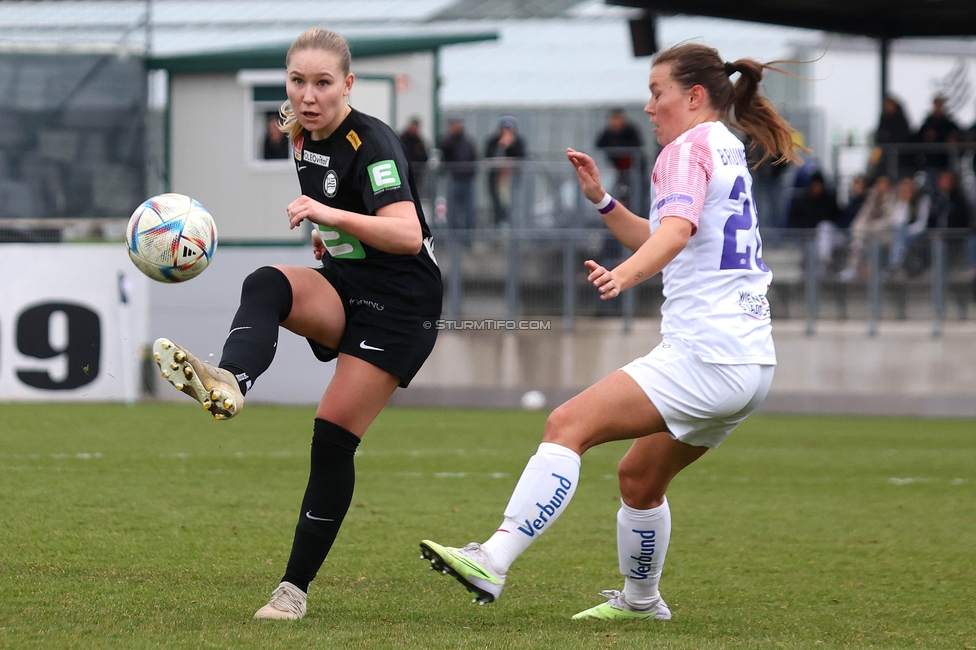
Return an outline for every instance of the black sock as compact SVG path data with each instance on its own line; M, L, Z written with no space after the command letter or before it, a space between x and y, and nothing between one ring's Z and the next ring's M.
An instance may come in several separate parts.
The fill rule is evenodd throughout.
M351 502L355 483L354 455L360 441L359 437L340 426L316 417L311 452L311 471L296 529L292 550L282 581L288 581L307 592L309 583L313 580L329 552Z
M240 305L231 325L231 329L224 344L219 367L229 370L237 377L241 392L245 395L255 379L270 366L275 354L278 337L279 323L286 319L291 310L293 297L290 282L281 271L272 267L261 267L247 277L242 286Z

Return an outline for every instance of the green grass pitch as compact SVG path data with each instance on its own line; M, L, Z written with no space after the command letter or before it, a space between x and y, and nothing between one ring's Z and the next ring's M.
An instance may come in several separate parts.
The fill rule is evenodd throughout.
M545 414L513 411L387 409L368 433L357 457L357 488L350 513L328 560L311 588L308 617L300 622L252 621L283 572L307 474L313 408L251 406L236 420L216 423L194 404L91 405L0 404L0 647L7 648L706 648L976 648L976 422L956 420L754 416L719 448L685 471L670 487L674 531L661 589L675 616L670 622L574 623L569 616L601 601L598 591L620 587L615 548L616 464L627 444L598 447L584 457L580 487L568 512L514 566L501 599L492 605L477 607L454 580L434 573L419 558L418 541L427 537L453 546L484 539L495 529L518 475L540 440Z

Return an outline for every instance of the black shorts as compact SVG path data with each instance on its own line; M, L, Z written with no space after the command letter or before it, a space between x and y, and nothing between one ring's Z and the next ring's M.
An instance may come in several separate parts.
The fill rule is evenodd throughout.
M337 349L332 349L313 339L307 339L317 359L324 362L332 361L341 353L359 358L399 378L401 387L407 387L432 351L437 335L436 322L440 317L440 309L433 305L425 308L413 309L396 297L373 293L361 283L330 268L320 267L315 270L325 277L336 290L344 306L346 324Z

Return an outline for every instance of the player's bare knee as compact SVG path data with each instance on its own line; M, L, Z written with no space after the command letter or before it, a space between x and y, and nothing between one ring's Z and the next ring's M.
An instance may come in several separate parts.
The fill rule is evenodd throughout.
M626 456L618 466L618 479L621 498L628 506L639 509L648 509L658 506L663 502L666 485L655 479L654 475L648 473L646 469L627 462Z
M551 412L546 421L544 437L543 441L560 445L577 451L580 442L577 439L577 432L574 426L574 419L567 413L567 409L562 405Z

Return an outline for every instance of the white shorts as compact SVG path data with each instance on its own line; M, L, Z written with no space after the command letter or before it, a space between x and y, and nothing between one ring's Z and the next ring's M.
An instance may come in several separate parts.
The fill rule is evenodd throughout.
M634 379L662 415L671 435L677 440L691 445L715 448L759 405L768 393L776 366L755 364L730 365L705 362L684 343L675 339L666 339L648 354L620 368Z

